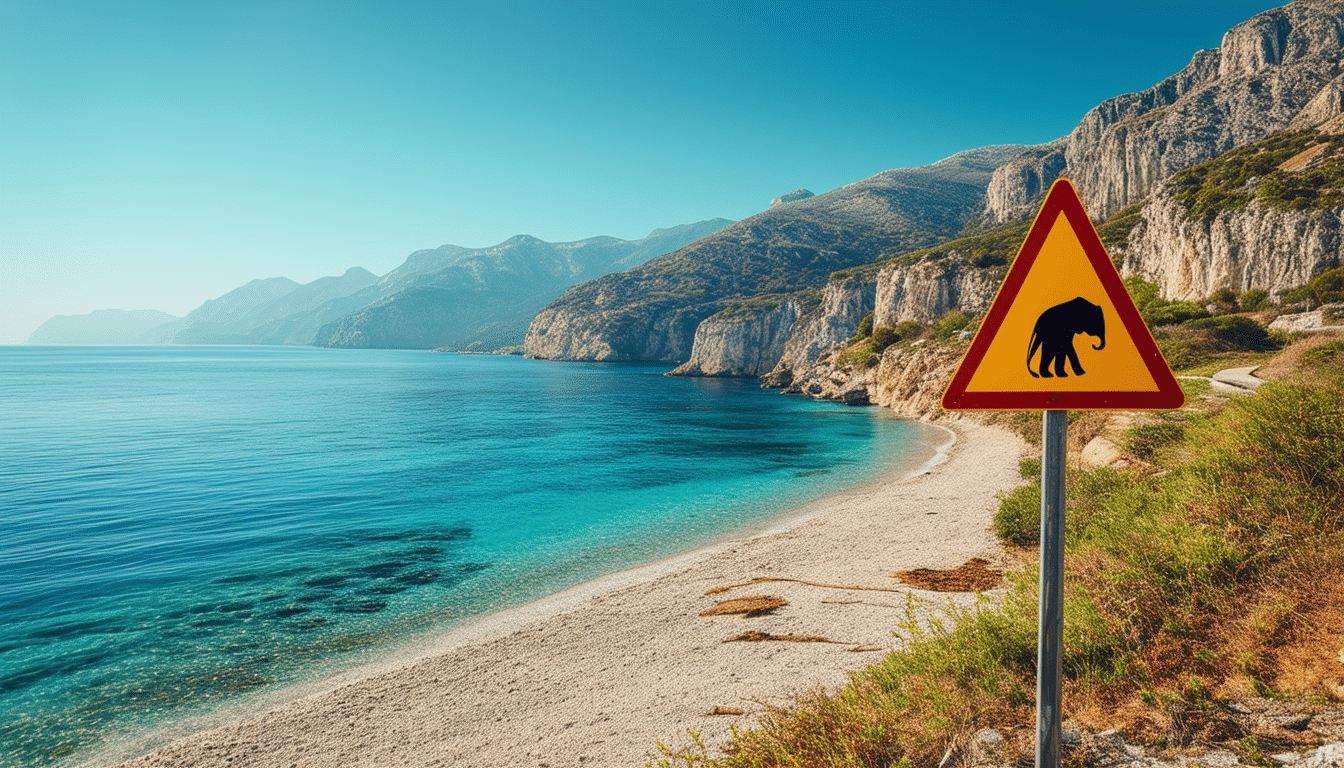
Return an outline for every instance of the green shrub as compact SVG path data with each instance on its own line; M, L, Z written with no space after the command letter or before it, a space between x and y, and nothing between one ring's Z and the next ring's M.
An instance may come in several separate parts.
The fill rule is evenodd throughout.
M1226 314L1231 312L1235 312L1238 308L1238 302L1236 294L1228 288L1222 288L1215 291L1205 303L1215 305L1217 314Z
M856 332L853 338L858 339L867 338L871 336L873 332L874 313L870 312L862 318L857 327Z
M938 320L934 326L935 335L938 340L945 341L949 339L960 331L969 327L972 321L970 317L958 311L954 310Z
M894 328L900 340L906 341L918 338L924 331L924 326L917 322L908 320L900 323Z
M1156 302L1164 302L1160 297L1159 289L1156 283L1147 280L1137 275L1124 279L1124 284L1137 309L1142 313Z
M1270 296L1267 290L1257 288L1253 288L1246 291L1238 298L1237 302L1241 310L1249 312L1256 311L1268 308L1270 304Z
M1144 320L1151 326L1178 324L1194 319L1210 317L1210 313L1201 305L1187 301L1167 303L1159 301L1149 305L1149 310L1146 315L1141 311Z
M884 326L873 329L871 343L871 348L874 353L879 354L887 348L901 339L900 335L894 328Z
M1312 295L1317 304L1322 304L1344 302L1344 267L1339 267L1322 273L1312 280L1308 285Z
M1123 209L1097 228L1098 235L1107 249L1117 249L1126 247L1130 233L1133 229L1142 219L1143 203L1137 203Z
M1315 306L1313 294L1309 286L1300 286L1300 287L1288 290L1281 295L1279 299L1280 306L1288 306L1300 304L1306 304L1309 308Z
M1278 348L1265 327L1247 317L1234 315L1190 320L1182 325L1187 329L1209 331L1213 338L1239 350L1266 351Z
M1179 442L1184 438L1185 428L1183 424L1168 422L1159 422L1138 425L1129 429L1124 436L1124 447L1132 455L1144 461L1152 461L1159 449Z

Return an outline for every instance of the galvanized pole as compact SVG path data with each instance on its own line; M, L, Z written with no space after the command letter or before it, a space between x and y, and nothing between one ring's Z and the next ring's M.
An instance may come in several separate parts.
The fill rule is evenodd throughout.
M1063 636L1063 581L1066 411L1045 411L1043 421L1042 486L1041 506L1037 709L1036 768L1060 768L1062 650Z

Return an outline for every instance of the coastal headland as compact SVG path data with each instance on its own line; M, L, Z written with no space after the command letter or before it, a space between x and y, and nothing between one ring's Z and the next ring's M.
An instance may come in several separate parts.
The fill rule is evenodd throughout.
M706 547L663 564L586 584L550 599L493 617L457 633L436 652L302 698L237 723L200 732L121 764L127 768L278 766L632 766L655 760L659 741L675 748L687 743L692 729L710 746L727 741L732 726L749 727L771 706L786 704L792 694L842 685L850 672L873 662L902 642L894 633L912 601L918 611L937 611L951 600L967 606L974 594L919 591L895 578L896 572L916 568L950 569L976 557L1001 564L1002 553L989 524L1000 492L1022 483L1017 464L1025 446L1017 436L1000 429L960 420L939 456L913 473L894 475L809 504L790 517L791 526ZM723 601L750 596L781 597L783 605L757 615L701 615Z

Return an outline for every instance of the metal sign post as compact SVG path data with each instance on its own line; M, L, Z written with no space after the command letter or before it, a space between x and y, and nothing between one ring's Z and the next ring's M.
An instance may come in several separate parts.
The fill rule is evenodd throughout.
M1063 629L1063 582L1066 410L1044 411L1043 421L1042 484L1040 529L1040 570L1037 679L1037 713L1036 768L1057 768L1060 764L1062 655Z

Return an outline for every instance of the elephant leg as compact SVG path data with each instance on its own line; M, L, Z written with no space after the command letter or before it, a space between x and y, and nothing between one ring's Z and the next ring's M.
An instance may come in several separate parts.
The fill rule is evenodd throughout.
M1053 350L1052 356L1054 367L1054 374L1058 377L1065 378L1069 375L1065 369L1066 355L1072 352L1071 348L1066 345L1060 345Z
M1082 376L1085 372L1081 365L1076 352L1072 344L1070 344L1067 349L1067 357L1073 368L1076 375Z
M1041 351L1041 356L1039 364L1039 373L1042 378L1051 378L1055 374L1051 374L1050 367L1054 359L1053 348L1049 345L1043 345Z

